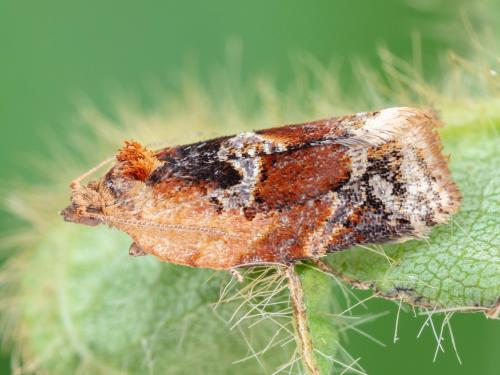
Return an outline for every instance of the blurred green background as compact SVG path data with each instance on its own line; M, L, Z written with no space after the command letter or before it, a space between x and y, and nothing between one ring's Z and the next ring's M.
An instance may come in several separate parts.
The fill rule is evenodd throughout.
M430 81L440 76L439 62L449 49L466 55L470 38L463 26L464 16L480 33L484 27L499 27L495 17L500 7L499 2L377 0L266 1L238 2L227 0L199 1L31 1L3 0L0 4L0 157L3 162L0 174L1 181L16 180L39 181L42 177L33 171L30 160L44 160L50 152L49 137L56 134L61 143L72 130L71 125L78 99L88 96L102 112L112 113L115 94L134 96L146 108L153 105L152 92L159 87L178 87L181 73L194 64L202 81L211 82L215 71L228 64L228 44L241 44L241 79L246 82L260 73L273 78L280 87L287 87L294 75L293 56L311 56L323 64L333 63L340 69L342 84L348 89L352 76L349 66L353 60L360 59L379 69L377 48L383 46L402 58L413 61L414 40L420 40L423 72ZM363 365L370 374L497 374L500 363L497 344L500 327L479 314L454 317L454 330L464 365L459 365L453 353L447 352L432 363L436 340L427 332L420 340L415 337L423 320L404 315L400 324L400 341L394 345L392 339L396 308L390 302L378 301L368 305L375 311L391 310L391 314L366 327L367 331L388 344L386 348L379 347L364 338L353 335L348 345L351 354L362 356ZM9 358L5 354L1 363L2 373L9 373ZM9 220L2 215L0 225L7 226Z

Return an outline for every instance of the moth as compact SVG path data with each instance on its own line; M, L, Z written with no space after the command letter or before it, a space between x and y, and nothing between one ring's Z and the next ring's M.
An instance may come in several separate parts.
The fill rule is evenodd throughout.
M100 179L81 186L81 181L95 171L100 165L72 182L71 204L60 213L66 221L90 225L106 224L129 234L133 241L128 252L134 256L151 254L164 261L188 266L227 270L242 266L275 263L289 264L302 259L317 259L329 253L344 250L358 244L375 244L425 237L433 226L444 223L458 210L461 198L459 190L452 180L436 129L441 123L432 112L413 108L400 107L360 113L300 124L241 133L191 144L152 150L134 141L127 141L117 154L111 167Z

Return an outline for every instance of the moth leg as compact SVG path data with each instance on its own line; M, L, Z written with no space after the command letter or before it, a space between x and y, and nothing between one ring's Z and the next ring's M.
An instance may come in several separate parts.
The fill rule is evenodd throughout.
M336 278L338 278L347 283L353 286L355 286L359 289L367 289L367 287L363 285L356 280L350 278L337 270L331 265L323 261L318 258L309 259L309 261L317 267L317 269Z
M317 268L326 273L331 274L335 274L335 272L333 268L328 264L318 258L312 258L314 259L310 259L310 262L314 264Z
M493 319L498 319L500 316L500 305L497 306L485 312L486 316Z
M133 242L130 247L129 250L129 255L132 256L136 257L137 256L143 256L148 255L148 252L147 252L143 249L135 242Z
M237 270L233 268L231 269L228 270L228 271L232 277L236 279L237 282L242 283L244 280L244 278L242 274Z

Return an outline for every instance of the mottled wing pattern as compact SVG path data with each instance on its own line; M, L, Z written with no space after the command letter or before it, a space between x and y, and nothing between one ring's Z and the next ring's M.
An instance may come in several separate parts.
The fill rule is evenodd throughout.
M118 162L99 184L114 203L106 206L103 212L107 222L129 233L135 241L134 253L151 253L168 262L220 269L267 262L291 262L298 259L322 256L328 252L342 250L356 244L381 242L424 236L433 225L444 222L459 207L460 195L450 177L435 128L439 124L433 115L412 108L391 108L377 112L363 113L308 123L243 133L188 145L162 149L153 154L137 145L119 152Z

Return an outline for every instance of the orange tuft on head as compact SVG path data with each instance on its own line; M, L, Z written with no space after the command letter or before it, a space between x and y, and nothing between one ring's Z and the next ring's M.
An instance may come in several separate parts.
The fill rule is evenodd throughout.
M150 174L159 165L159 161L155 156L154 152L146 148L136 141L125 141L123 147L121 148L116 156L117 160L123 163L122 168L122 172L124 176L136 179L144 182Z

